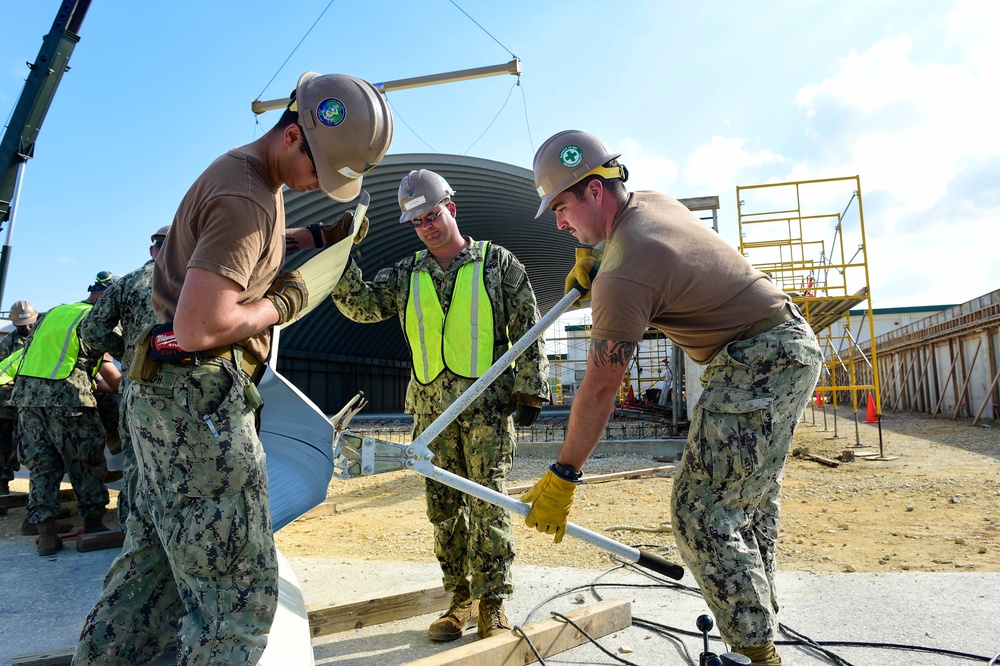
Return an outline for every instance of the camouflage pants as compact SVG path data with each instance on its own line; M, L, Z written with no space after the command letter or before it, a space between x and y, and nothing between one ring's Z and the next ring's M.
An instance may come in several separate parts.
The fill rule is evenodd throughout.
M119 524L124 530L131 505L135 504L135 492L138 475L136 457L128 424L128 412L126 402L123 400L118 413L118 431L121 443L121 450L120 454L123 477L121 481L121 489L118 496L117 513ZM123 375L120 387L120 394L126 397L132 380Z
M101 596L86 619L73 663L78 664L151 663L177 633L179 664L255 664L261 657L278 601L277 558L271 525L264 453L255 428L255 409L246 396L257 392L248 378L228 361L210 361L191 367L161 365L148 385L133 381L126 396L130 430L139 470L135 504L128 515L124 548L107 573Z
M799 317L752 338L730 343L711 360L701 380L705 389L694 409L687 444L674 481L671 508L675 538L681 557L698 583L725 642L735 646L757 646L772 641L776 627L775 552L780 516L780 492L784 466L794 429L805 408L820 371L822 355L812 331Z
M19 469L17 454L17 419L0 418L0 482L13 480L15 474Z
M28 520L35 524L55 516L61 508L58 496L59 487L64 474L68 475L77 498L78 510L83 518L103 517L110 497L104 483L107 471L104 452L105 436L97 410L92 408L52 407L20 407L18 411L19 434L20 438L18 456L30 473L30 480L27 513Z
M450 591L468 581L473 598L480 599L509 598L513 592L511 568L515 553L510 516L506 510L427 478L425 485L428 518L434 527L434 551L443 572L443 587ZM512 468L515 446L512 420L507 414L497 410L478 410L473 407L462 414L428 446L435 455L433 462L436 466L502 493L506 491L506 478ZM426 429L437 415L415 414L414 419L414 438Z

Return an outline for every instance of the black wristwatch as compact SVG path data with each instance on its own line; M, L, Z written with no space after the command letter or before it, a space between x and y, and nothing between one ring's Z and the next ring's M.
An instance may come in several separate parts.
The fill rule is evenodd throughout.
M550 466L552 472L564 480L572 482L578 482L582 477L582 471L579 471L571 465L566 465L555 462Z
M315 247L320 248L325 248L325 241L322 229L322 225L317 222L306 227L310 230Z

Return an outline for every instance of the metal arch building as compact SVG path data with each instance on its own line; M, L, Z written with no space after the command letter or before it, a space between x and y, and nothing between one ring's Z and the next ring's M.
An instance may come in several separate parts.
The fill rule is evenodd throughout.
M441 174L455 191L456 217L461 232L478 240L489 240L511 250L526 267L542 314L563 297L564 279L574 262L575 237L557 230L551 211L534 220L539 203L530 169L480 158L437 154L388 155L364 180L364 188L371 195L369 235L351 253L368 281L380 270L425 247L410 226L399 224L398 185L411 169L426 168ZM411 363L397 316L376 324L358 324L345 318L330 299L307 317L282 331L277 369L328 414L337 411L361 389L369 401L368 410L379 412L402 412ZM318 192L301 193L285 190L284 195L287 227L331 222L355 204L338 204ZM286 268L294 268L315 254L313 250L288 256Z

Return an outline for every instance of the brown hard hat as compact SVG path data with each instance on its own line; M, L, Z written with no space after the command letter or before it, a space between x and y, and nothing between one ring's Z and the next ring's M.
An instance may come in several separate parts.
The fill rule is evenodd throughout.
M165 238L167 235L171 227L170 225L165 225L151 235L151 241L155 242L157 238Z
M601 168L605 163L620 156L619 152L614 154L603 141L591 134L577 130L566 130L553 135L536 152L533 164L534 179L541 202L535 218L541 216L554 198L573 185L592 174L597 174L609 178L623 178L625 173L618 168L611 170Z
M442 200L455 194L455 192L443 177L432 171L425 169L411 170L400 182L398 193L398 201L401 211L400 223L404 223L423 215L438 205Z
M11 307L10 312L10 319L15 326L21 326L34 324L37 319L38 313L34 306L29 302L25 300L16 301Z
M297 110L306 141L313 157L320 188L330 198L339 202L351 201L360 193L363 176L379 163L389 148L393 133L393 123L391 111L382 93L372 84L358 78L342 74L321 75L315 72L307 72L300 75L290 109Z

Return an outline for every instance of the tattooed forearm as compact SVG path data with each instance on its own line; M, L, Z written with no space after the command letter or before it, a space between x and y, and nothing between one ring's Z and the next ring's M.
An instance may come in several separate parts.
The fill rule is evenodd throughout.
M300 245L297 239L290 234L285 235L286 250L286 254L290 254L298 251L303 249Z
M631 359L636 347L636 343L632 342L597 340L592 340L590 351L590 356L595 366L616 365L627 366Z

